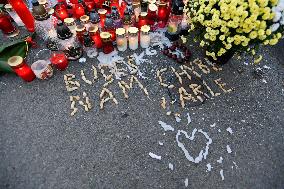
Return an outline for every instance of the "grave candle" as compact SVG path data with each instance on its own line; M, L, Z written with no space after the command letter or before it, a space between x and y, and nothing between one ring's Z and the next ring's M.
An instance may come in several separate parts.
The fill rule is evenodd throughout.
M75 18L66 18L65 17L64 22L66 25L75 36L76 33L76 25L74 19Z
M168 20L169 15L169 11L167 10L169 10L166 3L162 3L162 1L159 5L158 10L158 27L163 28L165 27Z
M102 48L102 40L100 36L100 33L98 29L98 26L93 26L89 27L89 33L92 39L95 44L96 48Z
M101 31L100 36L103 42L103 51L105 54L109 54L109 53L113 52L114 49L111 38L111 34L108 32L102 32Z
M84 25L77 25L76 28L76 35L79 41L79 42L83 44L83 35L86 31L86 29Z
M68 18L68 15L67 8L64 4L60 3L58 3L55 7L55 16L59 19L63 21L64 21L65 18Z
M77 4L73 5L73 16L77 19L78 19L82 16L85 15L85 11L83 5L79 3L80 4Z
M0 9L0 28L4 34L9 35L10 35L16 32L17 30L16 28L12 23L10 19L10 16L5 13L5 12Z
M115 30L117 31L116 32L117 38L116 36L117 47L119 51L125 51L127 48L127 39L125 33L126 35L126 30L123 28L119 28Z
M24 24L16 12L13 10L11 5L10 4L6 4L4 7L5 9L13 19L16 23L18 26L24 26Z
M58 52L53 52L50 59L51 63L58 69L62 71L66 69L68 66L68 61L66 55L62 52L56 51Z
M23 0L9 0L9 2L15 11L21 19L28 31L33 32L35 31L35 23L34 18L26 5Z
M148 25L145 25L141 27L140 38L140 46L143 48L148 48L150 44L150 38L149 34L150 28Z
M147 12L141 12L140 16L139 17L138 28L140 29L142 26L147 25Z
M35 19L39 21L45 20L49 18L48 12L46 11L45 7L36 0L33 0L32 3L33 7L32 12Z
M138 28L134 27L129 27L128 33L129 31L129 48L132 50L136 50L138 47Z
M13 56L8 59L8 63L18 76L22 78L24 81L29 82L33 81L35 78L36 77L34 73L30 67L25 63L24 59L20 56Z
M106 17L107 10L105 9L99 9L98 11L99 17L100 15L101 28L104 28L104 25Z
M149 4L148 9L148 13L147 17L148 21L148 25L153 26L155 24L157 17L157 6L154 4Z

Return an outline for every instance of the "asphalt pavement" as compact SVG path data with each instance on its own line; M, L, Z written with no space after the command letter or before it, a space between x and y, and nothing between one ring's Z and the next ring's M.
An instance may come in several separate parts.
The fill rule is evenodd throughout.
M104 83L102 78L91 87L80 79L80 70L84 70L88 77L92 74L91 65L97 66L98 60L88 58L86 63L71 62L69 67L64 73L56 70L53 77L47 81L35 80L29 84L12 74L1 74L0 79L0 188L7 189L73 189L152 188L177 188L256 189L284 189L284 183L284 84L284 41L275 46L261 48L260 52L264 59L257 65L253 65L251 57L247 55L236 56L228 63L220 67L224 70L202 75L219 96L207 100L203 103L183 109L176 103L168 104L166 111L160 107L160 101L163 96L169 101L169 92L161 87L155 76L158 69L171 66L177 69L179 65L161 54L145 57L151 61L140 64L139 69L146 79L138 78L150 93L148 98L137 85L129 94L129 99L125 100L117 85L117 79L110 86L118 101L118 105L108 102L103 110L99 110L99 94ZM69 95L65 88L63 77L65 73L74 73L82 85L80 89L70 94L81 95L84 90L90 97L93 107L88 113L79 107L79 111L71 118ZM178 129L188 133L188 137L181 135L180 139L191 156L196 157L205 146L207 140L201 132L196 132L194 140L188 140L195 128L206 133L212 142L209 146L207 158L198 163L190 162L176 140ZM219 78L227 84L226 89L231 88L233 92L225 93L213 82ZM202 57L202 52L198 47L189 46L193 52L193 58ZM40 49L32 49L28 56L28 62L35 61L35 53ZM158 122L161 121L173 127L174 131L165 131ZM177 122L173 115L165 115L169 111L180 114L181 121ZM161 157L161 160L150 157L149 152ZM188 125L188 113L192 121ZM133 53L129 52L121 56Z

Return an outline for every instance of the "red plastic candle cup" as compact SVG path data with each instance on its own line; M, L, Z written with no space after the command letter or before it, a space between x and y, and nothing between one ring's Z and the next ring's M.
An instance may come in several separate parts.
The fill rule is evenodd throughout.
M103 9L99 9L98 11L99 17L100 15L101 28L104 28L104 25L106 17L107 10Z
M34 73L30 67L25 63L24 59L20 56L13 56L8 59L8 63L18 76L22 78L24 81L29 82L33 81L35 78L36 77Z
M169 17L169 13L168 8L166 3L162 3L162 1L159 5L158 10L158 27L163 28L165 27Z
M154 4L150 4L148 7L148 12L147 17L148 21L148 25L152 25L151 26L155 24L157 17L157 6Z
M66 69L68 66L68 61L66 55L62 52L53 52L51 56L50 61L52 64L53 65L58 69L62 71Z
M69 2L72 4L77 4L78 2L78 0L70 0Z
M86 29L84 25L77 25L76 28L76 34L77 38L82 45L83 43L83 35L86 31Z
M91 26L90 28L89 26L89 33L92 39L95 44L96 48L102 48L103 44L102 45L102 40L100 36L100 34L98 29L99 28L95 26Z
M73 16L77 19L78 19L82 16L85 15L85 11L83 5L81 4L77 4L73 5Z
M68 18L68 13L67 9L62 6L58 6L60 7L57 7L55 11L56 11L56 17L62 21L64 21L65 18Z
M95 7L95 3L92 1L84 1L85 6L86 4L87 9L89 12Z
M114 49L111 38L111 34L108 32L102 32L101 31L100 36L103 42L103 52L106 54L108 54L114 51Z
M16 27L13 25L9 16L3 12L0 11L0 28L4 34L8 35L11 34L16 31Z
M142 26L147 25L147 12L141 12L139 18L138 25L139 30Z
M28 31L33 32L35 31L35 23L34 18L29 10L23 0L9 0L9 2L24 24Z

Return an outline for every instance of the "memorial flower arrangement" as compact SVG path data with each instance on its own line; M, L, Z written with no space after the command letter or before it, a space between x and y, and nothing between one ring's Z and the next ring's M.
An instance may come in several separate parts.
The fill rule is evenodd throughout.
M268 45L276 45L281 38L284 27L284 0L190 0L187 4L187 13L192 17L191 26L191 30L197 31L201 35L196 35L201 47L205 47L207 56L212 57L215 61L219 57L224 56L228 53L231 52L248 50L261 44Z

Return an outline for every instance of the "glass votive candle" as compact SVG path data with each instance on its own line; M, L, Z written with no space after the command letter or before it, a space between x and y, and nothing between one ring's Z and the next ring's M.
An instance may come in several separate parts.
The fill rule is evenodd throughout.
M51 55L50 61L52 64L53 65L58 69L62 71L66 69L68 66L68 60L65 54L63 53L65 52L56 51L58 52L53 52Z
M98 13L100 17L101 28L104 28L104 25L106 17L107 10L105 9L100 9L99 8Z
M129 27L128 33L129 31L129 48L132 50L136 50L138 47L138 28L134 27Z
M149 4L148 9L148 13L147 17L148 23L147 21L148 25L154 26L153 25L155 24L157 17L157 11L158 7L154 4Z
M116 39L117 47L118 51L123 51L127 50L127 45L126 30L123 28L120 28L116 29Z
M31 69L32 69L37 78L44 80L50 78L53 74L53 70L51 66L49 61L42 60L38 60L31 65Z
M34 80L36 76L35 75L31 68L25 63L24 59L20 56L13 56L8 59L8 63L18 76L22 78L25 81L30 82Z
M76 28L76 35L80 43L83 44L83 35L86 31L86 29L84 25L77 25Z
M150 34L149 36L150 27L147 25L145 25L141 27L140 38L140 46L143 48L148 48L150 45Z
M96 48L102 48L102 40L100 36L100 33L97 26L92 26L90 27L89 28L89 32L90 36L95 44Z
M103 42L103 52L106 54L108 54L114 51L113 42L112 44L111 35L109 32L102 32L101 31L100 36Z

